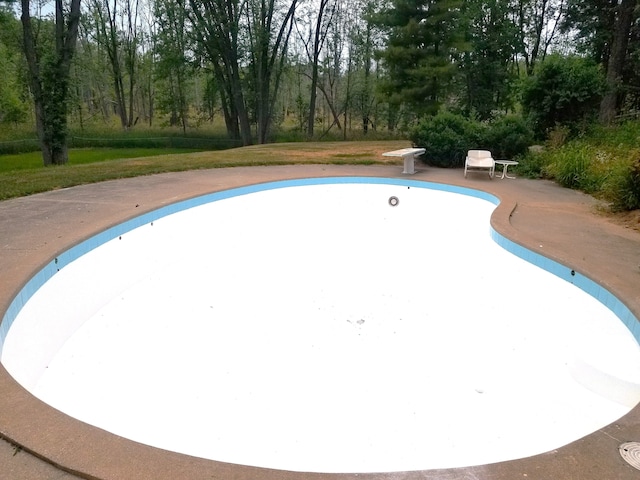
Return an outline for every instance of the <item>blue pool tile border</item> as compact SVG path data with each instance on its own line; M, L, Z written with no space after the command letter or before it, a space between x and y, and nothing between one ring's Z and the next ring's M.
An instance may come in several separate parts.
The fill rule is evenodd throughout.
M640 326L638 320L629 308L620 300L605 288L581 273L554 260L522 246L503 236L492 228L491 233L492 238L503 248L526 261L543 269L583 290L613 312L623 323L633 335L636 340L640 345Z
M500 202L499 198L487 192L459 186L399 178L350 176L352 177L318 177L277 181L239 187L207 194L165 206L133 218L103 231L83 241L58 255L28 281L11 302L0 323L0 354L11 325L23 307L37 290L61 269L78 258L105 243L134 229L175 213L212 202L263 191L291 187L332 184L378 184L423 188L460 194L485 200L497 206ZM640 344L640 328L638 320L627 306L607 290L589 278L551 259L524 247L510 240L491 228L491 238L504 249L578 287L599 301L613 312L631 332Z

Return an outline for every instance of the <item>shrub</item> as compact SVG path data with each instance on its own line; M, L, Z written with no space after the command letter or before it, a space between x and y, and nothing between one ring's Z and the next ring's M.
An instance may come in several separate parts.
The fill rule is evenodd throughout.
M194 132L185 135L170 128L165 130L149 131L134 131L126 132L118 131L114 132L90 133L77 135L71 134L68 138L68 148L139 148L178 149L182 148L186 149L219 150L241 146L241 141L231 139L224 135Z
M591 144L601 146L614 146L631 150L636 148L640 143L640 122L636 121L628 121L618 124L607 126L597 123L592 125L588 132L588 137Z
M39 143L37 138L33 138L31 139L22 139L16 140L0 141L0 155L11 154L15 154L31 152L40 150Z
M547 139L546 143L549 148L553 150L561 147L566 144L571 135L570 129L566 126L558 125L550 130L549 130Z
M516 167L518 175L530 178L542 178L547 176L546 167L548 163L548 157L544 151L530 151L519 158L519 165Z
M485 144L492 153L493 157L499 159L512 159L525 153L533 141L533 132L523 118L518 116L509 115L500 117L490 123L484 131L485 137L481 143Z
M552 151L551 155L552 161L547 167L547 174L553 178L564 187L578 189L591 194L596 193L600 191L606 177L607 163L604 158L598 159L598 153L591 146L584 142L580 141L574 141L557 150Z
M618 197L614 205L618 208L629 210L637 209L640 208L640 158L636 158L634 162L628 167L628 174L620 186L618 193Z
M603 194L606 199L611 202L612 209L618 211L640 209L640 156L636 150L631 161L618 162L617 166L613 170L603 187Z
M524 111L531 119L537 138L544 138L548 131L558 125L569 126L575 134L578 128L593 118L598 110L601 98L605 88L604 76L601 69L596 63L589 59L575 56L564 57L559 55L550 55L539 66L534 73L523 82L521 103Z
M503 116L490 123L486 123L470 120L460 115L447 112L437 114L439 115L424 118L413 130L410 137L415 146L424 147L426 151L425 155L427 164L442 167L459 167L463 165L468 149L483 149L490 150L495 158L510 159L525 153L532 140L533 136L531 129L521 117L513 116Z
M480 132L482 126L478 123L469 121L463 116L447 112L443 112L434 116L424 117L410 133L410 138L415 145L425 148L425 159L428 164L441 167L459 167L463 165L467 150L475 148L483 148L479 143L482 136Z

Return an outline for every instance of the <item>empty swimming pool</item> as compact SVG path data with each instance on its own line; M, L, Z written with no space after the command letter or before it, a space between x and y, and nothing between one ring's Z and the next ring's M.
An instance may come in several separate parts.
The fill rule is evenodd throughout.
M532 455L556 448L614 421L637 403L640 359L636 340L612 312L582 290L501 248L488 224L496 199L471 191L400 180L345 178L282 182L229 191L163 209L116 228L55 259L14 320L4 342L1 361L22 385L51 405L75 417L125 437L170 450L228 462L300 471L349 472L416 470L482 464Z

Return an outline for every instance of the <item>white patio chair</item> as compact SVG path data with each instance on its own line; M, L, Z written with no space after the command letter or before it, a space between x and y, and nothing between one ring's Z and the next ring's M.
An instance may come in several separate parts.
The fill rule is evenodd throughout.
M465 162L464 176L466 179L468 171L488 171L490 178L494 178L495 164L490 151L484 150L469 150Z

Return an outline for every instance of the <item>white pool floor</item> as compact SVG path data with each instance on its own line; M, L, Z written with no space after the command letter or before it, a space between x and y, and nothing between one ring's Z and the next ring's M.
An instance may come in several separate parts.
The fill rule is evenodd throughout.
M33 296L17 317L5 341L1 360L10 373L36 396L72 416L119 435L161 448L226 462L297 471L332 472L381 472L469 466L525 457L558 448L618 419L640 401L640 350L632 335L608 309L575 287L501 249L489 236L489 218L495 206L487 201L446 192L404 186L355 184L290 187L222 200L154 221L98 248L62 269ZM388 205L390 195L400 199L396 207Z

